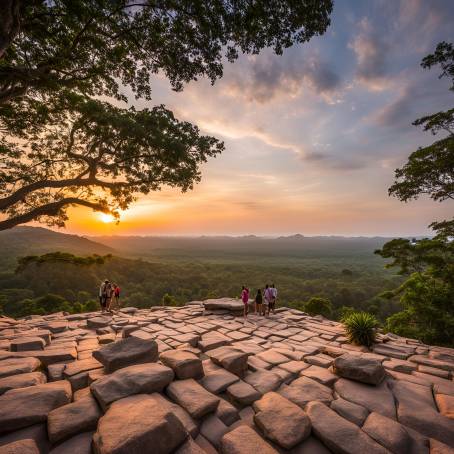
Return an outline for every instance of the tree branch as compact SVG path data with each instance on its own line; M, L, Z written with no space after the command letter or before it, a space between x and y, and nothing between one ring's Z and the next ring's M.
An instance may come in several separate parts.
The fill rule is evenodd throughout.
M93 202L73 197L62 199L56 202L50 203L33 209L28 212L0 222L0 231L9 229L21 224L23 224L37 219L42 216L57 216L61 209L68 205L78 205L91 208L96 211L100 211L106 213L112 213L105 204Z

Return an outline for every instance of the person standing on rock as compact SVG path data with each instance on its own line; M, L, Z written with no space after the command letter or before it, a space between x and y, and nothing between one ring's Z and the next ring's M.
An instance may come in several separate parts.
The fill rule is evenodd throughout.
M274 284L275 283L273 283L270 288L271 299L270 302L270 310L272 310L272 313L275 314L275 309L277 297L277 290Z
M267 315L269 315L270 307L270 303L271 297L270 288L268 284L266 284L264 292L264 300L263 302L264 306L263 310L263 314L266 318Z
M262 301L263 301L261 289L258 289L255 298L255 314L263 315L262 314Z
M241 297L244 307L244 317L247 318L248 312L249 293L249 289L247 287L243 286L242 285L242 290Z
M99 299L102 313L106 312L107 308L107 295L108 287L110 284L107 278L101 284L99 290Z
M113 300L112 309L114 309L114 307L117 311L120 307L120 302L119 304L120 296L120 288L116 283L112 284L113 290Z

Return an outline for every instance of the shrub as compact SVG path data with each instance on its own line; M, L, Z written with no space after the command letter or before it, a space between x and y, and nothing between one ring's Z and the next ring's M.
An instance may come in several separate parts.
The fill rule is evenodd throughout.
M375 341L376 329L378 325L378 322L374 315L366 312L354 312L347 316L342 320L344 324L345 330L348 338L351 343L359 345L363 345L370 347Z
M328 299L320 297L311 297L304 305L304 311L311 315L321 315L327 318L331 317L332 311L332 307L331 303Z

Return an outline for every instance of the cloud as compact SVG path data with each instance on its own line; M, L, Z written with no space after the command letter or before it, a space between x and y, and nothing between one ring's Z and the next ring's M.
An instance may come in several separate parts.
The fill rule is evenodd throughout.
M235 67L236 71L229 71L223 83L224 93L232 97L263 104L279 97L293 98L301 94L304 88L308 88L317 94L328 95L339 89L342 84L342 79L327 63L317 56L309 56L305 59L300 52L293 51L281 56L268 55L267 58L254 58L244 59L240 64L242 68Z
M362 18L358 25L359 32L349 44L349 47L354 51L357 60L356 75L357 79L371 90L380 91L387 87L387 80L386 76L388 67L387 62L387 56L390 50L390 45L383 39L383 29L380 34L374 29L367 18Z

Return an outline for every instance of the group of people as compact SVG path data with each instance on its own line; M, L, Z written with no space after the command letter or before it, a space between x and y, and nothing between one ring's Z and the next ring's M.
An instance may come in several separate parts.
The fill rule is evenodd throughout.
M111 282L106 278L101 284L99 290L99 299L102 313L107 312L111 313L115 310L118 310L120 307L120 287L116 284Z
M259 288L254 299L254 306L255 314L262 315L266 317L271 313L275 314L276 303L277 299L277 289L274 284L269 285L267 283L263 291ZM249 289L245 286L242 287L241 299L244 305L244 317L246 318L249 312L249 302L250 296Z

